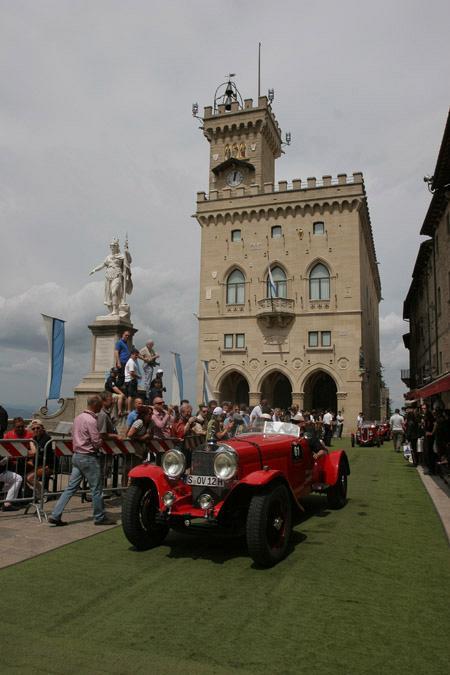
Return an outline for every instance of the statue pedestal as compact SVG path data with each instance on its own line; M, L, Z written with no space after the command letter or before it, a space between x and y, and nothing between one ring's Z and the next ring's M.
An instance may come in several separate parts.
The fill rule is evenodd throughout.
M108 377L110 369L114 366L114 350L116 342L121 336L125 330L129 330L133 335L137 332L134 328L130 320L117 316L98 317L93 324L88 326L92 334L91 370L74 390L75 400L75 415L77 415L85 409L87 400L90 395L99 393L103 391L106 378Z

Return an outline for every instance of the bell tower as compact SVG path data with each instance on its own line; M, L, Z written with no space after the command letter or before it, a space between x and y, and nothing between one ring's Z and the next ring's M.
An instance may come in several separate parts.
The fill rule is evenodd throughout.
M255 185L262 187L265 183L273 183L275 176L275 160L281 155L282 141L280 128L266 96L259 97L256 107L251 98L243 100L230 74L227 80L218 87L215 94L214 106L204 107L203 132L210 145L209 191L240 188Z
M275 181L275 163L291 140L289 133L282 141L281 131L272 109L273 92L256 100L242 98L230 74L216 90L213 105L205 107L201 120L201 129L210 146L208 191L198 191L195 216L201 229L201 248L198 323L199 328L198 401L218 400L253 406L264 396L273 407L287 408L292 402L304 409L321 407L341 412L351 425L361 409L368 418L377 419L379 409L377 373L379 369L378 312L381 289L365 188L362 173L330 175ZM362 370L359 361L360 349L365 355L365 366ZM198 105L194 103L193 112L197 118Z

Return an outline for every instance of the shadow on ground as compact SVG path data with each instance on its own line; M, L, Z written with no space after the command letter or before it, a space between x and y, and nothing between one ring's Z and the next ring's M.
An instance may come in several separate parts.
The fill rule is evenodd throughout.
M245 535L238 536L225 533L221 530L205 526L204 530L194 529L187 531L170 531L161 548L168 548L167 557L173 559L207 560L217 564L223 564L230 560L237 558L248 558L248 553ZM294 514L292 534L288 551L288 556L307 539L306 535L300 531L301 525L312 518L326 518L331 512L327 507L326 499L320 496L311 496L304 500L305 513L298 512ZM133 546L129 550L144 556L145 551L137 551ZM254 568L260 568L255 563Z

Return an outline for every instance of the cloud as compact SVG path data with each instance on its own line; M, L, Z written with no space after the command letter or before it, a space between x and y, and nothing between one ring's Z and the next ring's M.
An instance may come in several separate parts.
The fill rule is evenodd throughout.
M0 370L7 378L13 378L13 389L17 392L14 403L24 396L32 396L34 400L41 398L46 380L48 348L41 313L66 320L66 349L63 387L65 395L71 395L73 388L89 370L91 334L88 327L98 315L104 314L102 280L85 284L80 290L72 293L65 287L52 282L33 286L25 292L7 299L0 297L0 312L2 316L2 329L0 333ZM156 262L151 269L133 268L134 292L129 298L134 325L138 330L134 342L140 347L150 338L154 340L169 379L171 351L180 352L184 364L186 389L190 397L195 400L194 390L196 342L196 320L193 313L197 307L197 295L196 272L187 270L184 278L174 278L171 269L161 262ZM169 391L172 384L167 381ZM36 378L29 378L35 372Z
M433 11L417 0L399 0L384 6L347 0L314 4L285 0L282 22L278 5L262 0L257 15L249 2L153 3L98 0L94 3L75 3L47 0L43 3L0 3L0 79L2 94L0 117L0 224L2 233L0 363L12 357L14 364L45 356L46 344L39 313L55 314L67 319L67 389L85 372L90 353L88 324L102 311L102 276L88 279L89 270L104 258L110 238L129 233L137 284L131 303L139 338L150 335L168 350L179 348L193 362L196 354L196 321L200 228L189 216L195 211L195 193L208 187L208 144L189 112L191 104L211 105L215 89L229 70L237 73L237 84L243 96L256 98L257 41L262 41L262 92L275 87L274 111L283 129L292 131L293 143L277 162L277 180L363 170L383 288L382 359L393 388L401 385L395 369L402 359L399 321L420 239L418 234L430 199L421 177L433 170L448 108L447 74L450 5L442 0L433 1ZM17 372L2 377L2 387L9 397L35 396L36 383L21 381Z

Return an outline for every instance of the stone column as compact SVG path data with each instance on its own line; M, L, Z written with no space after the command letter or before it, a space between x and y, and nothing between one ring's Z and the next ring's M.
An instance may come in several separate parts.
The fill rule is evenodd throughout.
M304 409L304 392L292 392L292 403L293 405L297 405L299 407L299 411Z
M260 402L261 397L261 393L259 392L249 392L249 407L251 408L259 404Z
M91 345L91 358L90 371L82 380L78 386L74 389L75 401L75 415L77 415L85 409L87 399L90 395L98 393L104 390L104 384L110 370L114 365L114 350L115 344L125 330L129 330L133 335L137 332L133 327L132 323L128 319L117 317L105 319L99 318L89 327L92 334Z

